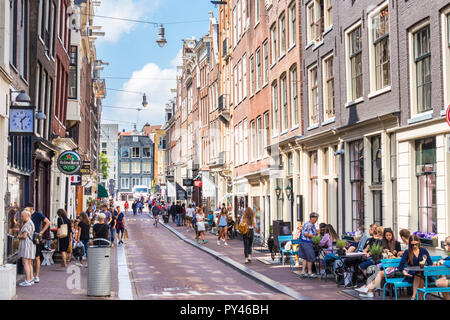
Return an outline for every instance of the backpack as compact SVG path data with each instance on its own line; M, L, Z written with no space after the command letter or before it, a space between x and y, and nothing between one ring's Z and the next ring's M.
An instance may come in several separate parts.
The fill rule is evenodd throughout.
M239 232L244 235L248 233L248 228L247 224L243 221L239 224L238 228Z

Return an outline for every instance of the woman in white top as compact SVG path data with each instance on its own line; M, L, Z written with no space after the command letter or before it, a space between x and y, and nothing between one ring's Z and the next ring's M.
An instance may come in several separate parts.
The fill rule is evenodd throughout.
M36 248L32 240L34 234L35 228L34 224L31 219L31 213L27 210L23 210L21 213L21 217L23 225L18 236L19 242L18 255L22 260L23 265L26 277L26 280L19 284L19 286L30 286L34 284L33 277L33 261L36 255Z
M199 239L200 235L201 237L203 245L207 243L207 240L205 240L205 234L204 236L205 228L205 221L206 217L204 213L202 208L200 208L198 214L196 215L197 227L197 231L196 240L198 244L200 244Z
M193 230L192 223L193 218L195 210L192 206L191 204L190 204L186 211L187 223L187 232L190 232L190 230Z
M256 226L256 216L253 210L249 207L248 206L245 210L241 219L241 223L244 222L246 223L248 228L248 232L247 233L243 235L244 249L245 262L246 264L251 262L252 258L251 256L252 252L252 248L254 233L254 229Z

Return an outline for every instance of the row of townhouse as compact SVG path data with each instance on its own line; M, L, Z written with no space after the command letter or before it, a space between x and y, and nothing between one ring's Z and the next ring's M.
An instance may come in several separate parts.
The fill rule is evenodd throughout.
M211 209L224 202L231 206L235 215L240 215L247 205L256 211L260 234L267 237L274 220L290 221L292 229L308 218L311 211L320 213L319 222L329 222L341 233L376 223L398 230L402 228L436 233L441 241L450 233L450 169L450 129L445 120L445 109L450 103L450 2L446 0L232 0L218 6L218 22L211 13L209 33L199 40L189 39L184 46L182 72L177 81L177 95L167 106L167 182L182 184L184 178L202 179L203 186L187 190L188 200L206 203ZM175 199L177 193L169 186L167 194Z
M0 180L7 182L0 185L0 199L5 202L0 207L0 266L15 259L14 240L17 233L13 222L16 208L22 208L27 201L34 202L36 210L42 212L55 226L57 209L64 208L71 217L84 209L85 201L84 197L87 190L95 199L96 182L99 115L101 111L101 100L105 95L105 82L99 78L99 71L95 69L97 61L94 42L91 29L93 25L92 17L94 5L98 5L99 1L83 0L0 0L0 155ZM88 190L80 186L71 186L70 177L58 172L56 161L61 152L77 149L83 160L91 163L92 175L83 177L84 187L95 186ZM9 134L10 107L29 105L33 106L34 122L30 121L32 135L19 135ZM23 98L28 96L31 101L25 102Z

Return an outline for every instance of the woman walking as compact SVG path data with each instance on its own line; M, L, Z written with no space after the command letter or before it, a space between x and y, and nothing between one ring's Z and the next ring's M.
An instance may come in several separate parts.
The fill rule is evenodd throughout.
M78 224L78 228L77 241L83 243L84 247L85 256L87 259L88 253L88 249L90 234L90 222L88 217L86 213L82 212L80 215L80 220Z
M63 237L58 239L59 243L59 250L61 254L62 258L62 267L66 267L67 264L66 257L70 242L72 238L72 232L71 223L69 219L67 218L67 214L65 210L63 209L58 209L57 214L58 215L57 224L58 228L61 228L62 225L67 225L67 233L66 237Z
M33 243L32 239L35 229L34 224L31 219L31 213L27 210L23 210L21 213L21 217L23 224L18 237L19 241L18 255L22 260L23 265L26 277L26 280L20 283L19 286L30 286L34 284L33 275L33 260L36 254L36 248Z
M111 215L111 219L109 224L110 230L110 238L112 248L114 246L115 238L115 233L117 217L118 214L117 211L116 212L112 206L110 209Z
M190 230L193 230L192 223L193 218L195 210L192 206L190 203L186 211L187 225L187 232L190 232Z
M120 211L120 206L117 206L117 210L118 214L116 223L117 235L118 241L118 245L123 244L123 238L125 230L125 217L124 213Z
M240 224L244 222L247 226L248 230L243 236L244 248L245 264L250 263L252 259L252 249L254 234L254 229L256 226L256 216L253 210L249 207L247 207L244 211L243 215L241 219Z
M196 214L197 228L197 233L196 238L195 238L198 244L200 244L199 239L199 237L201 237L203 245L207 243L207 240L205 240L205 234L204 236L205 228L205 220L206 218L204 212L203 214L203 209L200 209L197 215Z
M128 214L129 204L127 200L126 200L124 204L125 214L127 215Z
M228 216L227 209L223 207L220 212L218 219L219 237L218 235L217 245L220 246L220 240L223 239L225 247L226 245L227 247L227 232L228 234L227 225L227 220Z

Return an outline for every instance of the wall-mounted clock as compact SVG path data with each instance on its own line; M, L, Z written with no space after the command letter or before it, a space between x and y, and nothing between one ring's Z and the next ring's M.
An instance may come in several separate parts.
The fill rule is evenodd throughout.
M34 135L35 111L35 106L10 106L9 125L9 135Z

